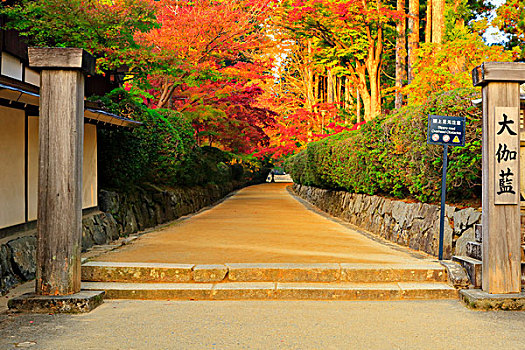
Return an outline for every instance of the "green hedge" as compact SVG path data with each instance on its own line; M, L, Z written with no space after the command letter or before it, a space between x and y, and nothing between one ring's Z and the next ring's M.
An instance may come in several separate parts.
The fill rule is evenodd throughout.
M98 136L99 158L99 178L102 186L109 188L122 188L131 187L146 182L169 186L186 186L205 185L210 183L219 184L232 181L257 181L260 174L266 171L262 163L248 156L240 156L212 147L199 147L196 142L192 125L183 115L175 111L159 109L155 110L149 109L142 103L142 98L122 89L117 89L103 97L97 97L107 110L143 123L132 130L99 128Z
M472 99L478 98L479 92L474 89L458 89L434 96L423 106L404 108L395 114L381 116L363 125L360 130L338 134L308 145L307 149L288 159L285 164L286 169L297 183L324 188L341 189L358 193L391 195L400 198L412 198L425 202L437 201L440 197L443 146L426 144L427 119L429 114L459 116L465 116L467 120L466 147L449 147L449 163L447 179L448 198L453 200L479 197L481 188L481 110L472 105Z

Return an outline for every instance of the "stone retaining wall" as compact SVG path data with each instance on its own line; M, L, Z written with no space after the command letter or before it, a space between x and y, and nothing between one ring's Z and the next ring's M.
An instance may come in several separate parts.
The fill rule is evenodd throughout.
M216 202L234 190L244 185L239 182L232 182L222 186L210 185L204 187L161 189L154 186L147 186L128 193L121 193L105 190L101 190L99 194L99 205L100 211L83 216L83 223L82 249L85 251L95 245L101 245L138 231L164 223L197 211ZM15 285L35 278L36 262L35 256L36 246L36 230L21 232L0 240L0 294L4 294Z
M293 184L293 190L297 195L311 203L323 211L396 243L437 256L438 252L440 206L421 203L411 203L375 196L323 189L303 185ZM446 205L444 245L444 258L449 259L453 255L466 255L466 245L468 241L474 241L474 225L481 222L481 210L472 208L461 209Z

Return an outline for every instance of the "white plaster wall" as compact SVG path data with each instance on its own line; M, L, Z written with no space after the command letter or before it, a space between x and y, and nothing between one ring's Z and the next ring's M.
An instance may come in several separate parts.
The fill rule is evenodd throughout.
M18 80L22 80L22 73L23 67L21 61L17 58L5 52L2 52L1 63L1 74Z
M84 124L84 144L83 151L84 151L83 168L82 203L84 208L96 207L98 202L97 197L97 142L96 125L90 124Z
M39 119L37 116L30 116L28 119L28 221L37 220L37 204L38 182L38 162L39 150L38 137L39 125L38 127Z
M26 67L25 70L25 82L36 86L40 86L40 74L36 71Z
M0 107L0 228L20 224L25 222L25 148L24 134L25 124L25 116L24 111L4 107Z
M98 206L97 185L97 149L96 126L91 124L84 124L84 149L82 199L82 208L88 208ZM39 147L38 142L38 117L29 117L28 126L28 221L37 220L38 170L38 152Z

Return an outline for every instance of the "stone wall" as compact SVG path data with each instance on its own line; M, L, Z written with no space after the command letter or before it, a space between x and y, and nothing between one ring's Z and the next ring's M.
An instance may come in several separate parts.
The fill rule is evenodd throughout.
M99 211L83 216L82 250L85 251L95 245L101 245L144 229L158 225L197 211L216 202L244 184L239 182L233 182L221 186L209 185L204 187L180 188L165 190L150 185L127 193L119 193L102 189L99 194ZM0 294L4 294L15 285L35 278L36 230L21 232L0 240Z
M239 182L231 182L220 186L214 185L208 185L204 187L174 188L167 190L150 185L125 194L105 190L101 190L99 194L99 207L101 211L112 215L116 221L121 235L126 235L173 220L180 217L197 211L216 202L234 190L242 187L243 183Z
M439 247L439 222L440 206L421 203L411 203L375 196L323 189L303 185L293 184L293 191L299 196L322 210L332 215L396 243L437 256ZM481 222L481 210L472 208L460 209L446 205L444 244L444 258L448 259L453 255L466 255L466 242L474 240L474 225Z

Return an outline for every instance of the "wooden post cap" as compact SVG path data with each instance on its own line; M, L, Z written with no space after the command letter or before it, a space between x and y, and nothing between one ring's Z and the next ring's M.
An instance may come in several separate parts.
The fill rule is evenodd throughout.
M484 62L482 65L478 66L472 70L472 80L474 86L481 86L493 81L506 82L512 82L525 83L525 63L517 62Z
M50 69L78 69L83 71L87 74L95 74L95 58L83 49L79 48L67 48L31 47L28 48L29 64L31 68Z

